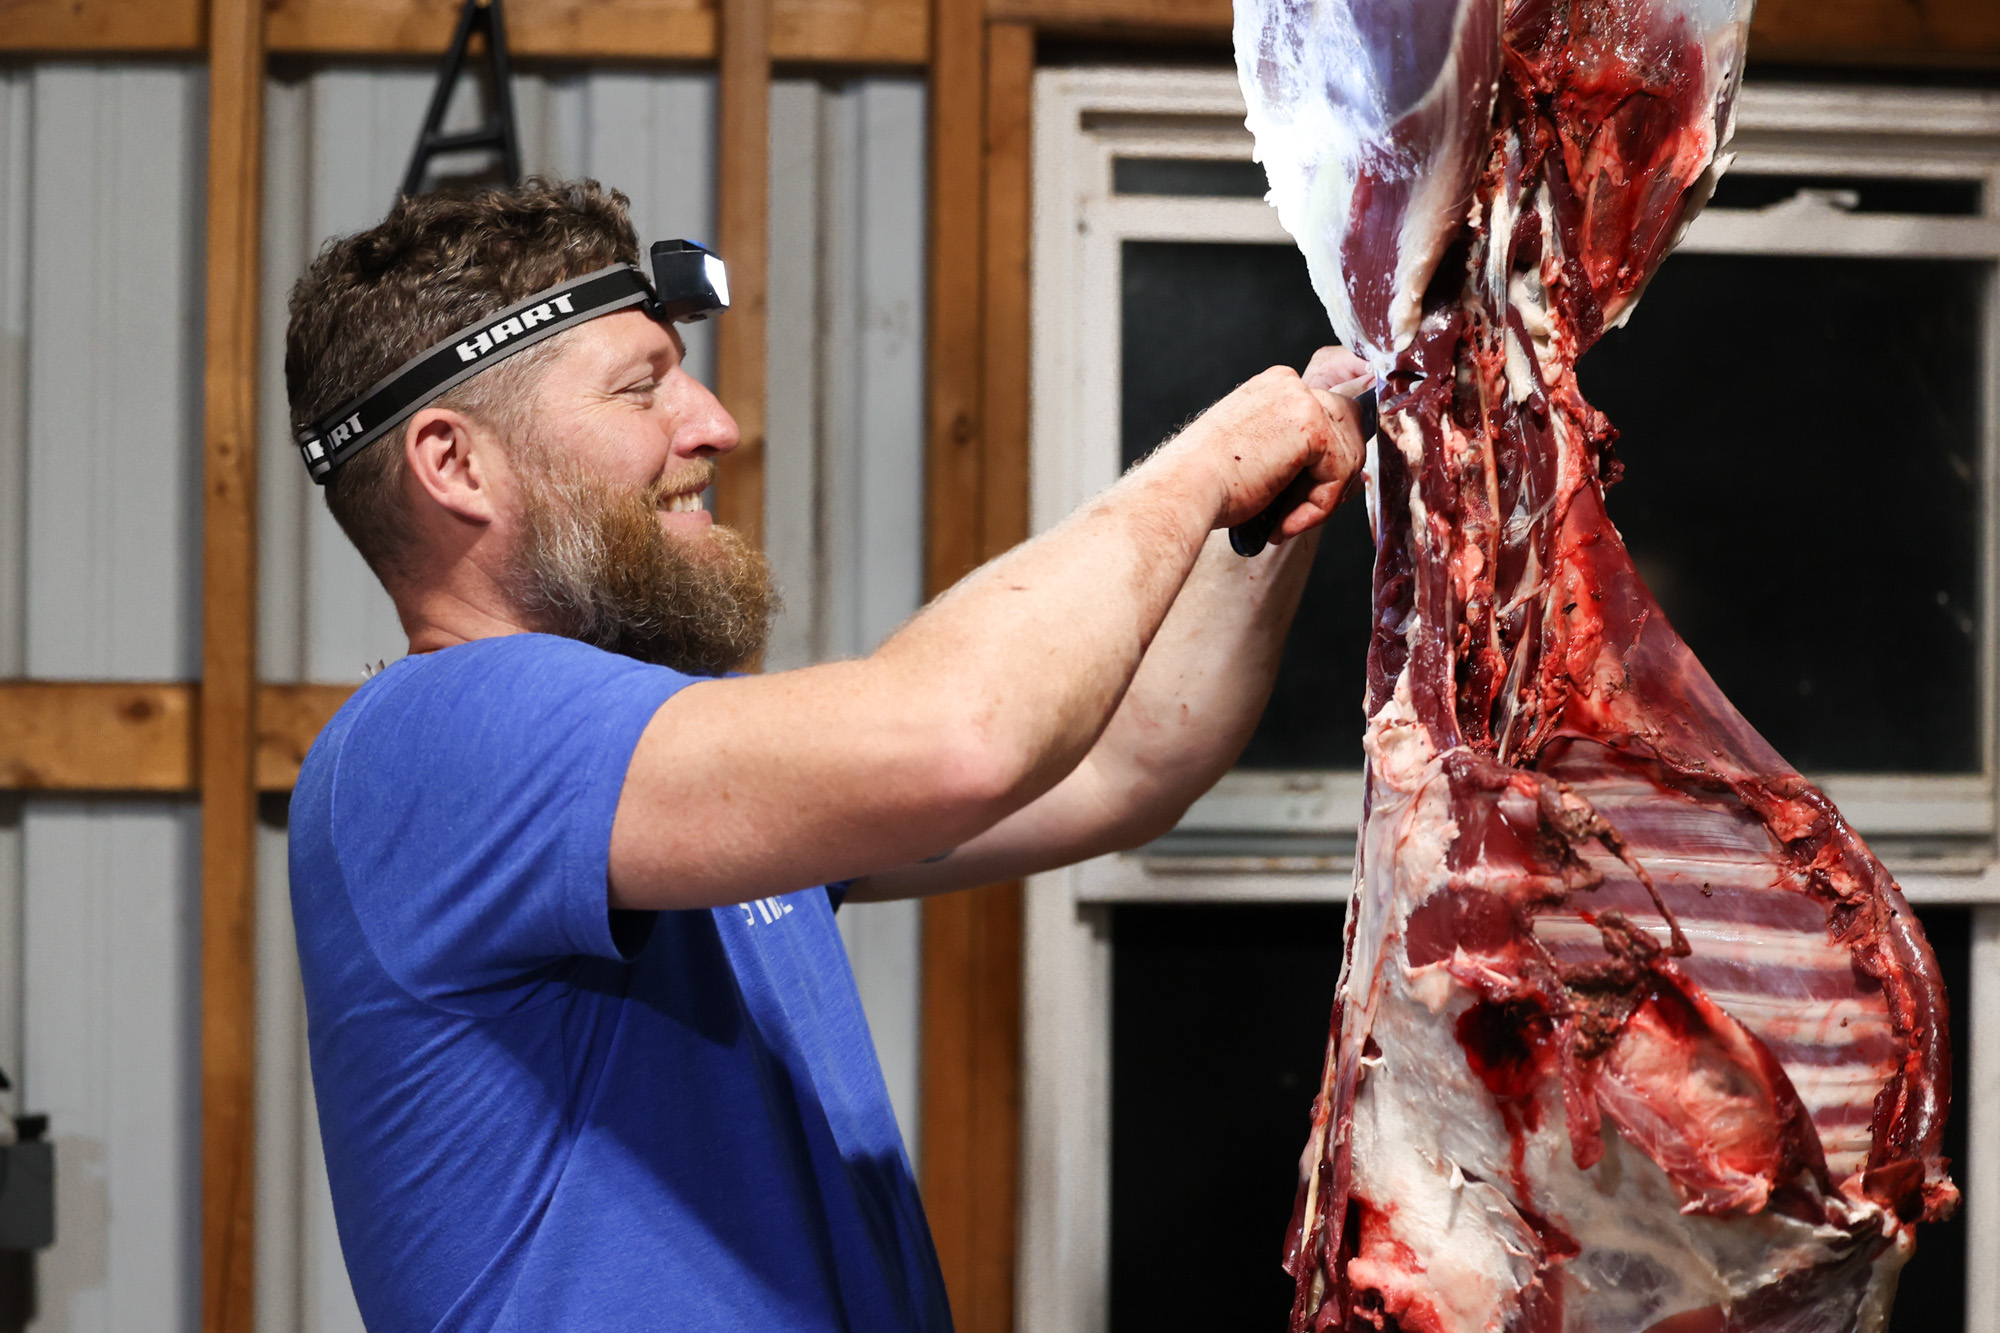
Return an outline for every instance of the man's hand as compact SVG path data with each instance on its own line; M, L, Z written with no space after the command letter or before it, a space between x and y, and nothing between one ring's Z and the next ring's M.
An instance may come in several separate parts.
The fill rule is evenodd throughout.
M1373 378L1365 361L1345 346L1333 345L1317 349L1302 377L1306 387L1353 396L1368 385L1357 383L1364 380L1372 383Z
M1322 524L1342 499L1364 456L1359 413L1351 399L1332 392L1335 385L1357 378L1352 373L1337 381L1331 377L1352 368L1365 375L1358 358L1337 347L1317 353L1304 378L1287 367L1275 367L1246 382L1205 412L1162 451L1201 459L1213 470L1222 491L1215 527L1234 526L1262 512L1302 472L1315 483L1303 502L1287 515L1273 537L1280 542Z

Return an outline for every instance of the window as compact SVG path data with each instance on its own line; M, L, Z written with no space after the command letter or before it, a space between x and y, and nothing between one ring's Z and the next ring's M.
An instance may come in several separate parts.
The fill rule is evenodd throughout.
M1611 491L1610 510L1665 610L1733 700L1782 752L1824 785L1919 904L1953 993L1958 1072L1950 1150L1969 1205L1958 1221L1925 1231L1894 1326L2000 1331L2000 1278L1966 1256L2000 1252L2000 1148L1965 1158L1968 1141L2000 1145L2000 859L1996 859L1996 477L2000 426L2000 99L1979 95L1752 85L1741 99L1736 165L1627 325L1581 362L1583 389L1618 424L1629 477ZM1159 843L1036 879L1029 897L1023 1327L1093 1333L1158 1323L1158 1274L1177 1272L1173 1311L1239 1320L1286 1297L1276 1265L1335 979L1357 821L1369 539L1360 506L1349 507L1326 537L1269 711L1239 767ZM1037 86L1034 488L1036 526L1051 524L1229 387L1275 361L1298 365L1332 335L1299 256L1267 205L1230 73L1047 70Z

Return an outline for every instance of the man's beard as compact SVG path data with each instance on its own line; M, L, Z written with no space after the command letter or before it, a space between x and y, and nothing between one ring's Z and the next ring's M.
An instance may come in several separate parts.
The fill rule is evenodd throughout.
M659 506L665 495L686 489L686 479L662 480L645 487L620 486L591 475L569 461L532 446L514 453L522 484L524 541L515 569L516 594L533 619L551 632L646 662L697 675L714 675L744 666L762 653L777 604L767 559L736 532L719 526L689 537L662 531Z

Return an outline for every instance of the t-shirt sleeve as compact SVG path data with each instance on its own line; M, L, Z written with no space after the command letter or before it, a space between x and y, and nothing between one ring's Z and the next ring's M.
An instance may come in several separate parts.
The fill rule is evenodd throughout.
M483 641L443 651L379 681L345 738L333 776L332 825L335 853L361 930L390 978L419 998L455 1012L490 1015L533 1004L575 958L618 959L645 932L613 931L607 879L610 833L625 775L640 735L661 704L692 678L538 634Z

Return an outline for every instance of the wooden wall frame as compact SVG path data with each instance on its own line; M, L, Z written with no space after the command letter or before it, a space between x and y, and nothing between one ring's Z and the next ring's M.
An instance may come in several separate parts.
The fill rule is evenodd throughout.
M288 789L311 739L348 693L344 687L257 685L254 674L257 277L263 74L268 55L433 56L444 48L458 0L0 0L0 54L206 56L209 68L203 683L0 682L0 790L200 791L203 810L203 1327L209 1333L251 1329L254 1060L253 841L256 792ZM931 82L926 581L933 594L1027 535L1030 86L1040 37L1227 42L1230 0L514 0L509 26L520 58L720 63L719 242L735 270L739 308L719 351L723 395L745 424L746 447L724 475L718 503L725 516L754 531L762 503L763 263L767 250L768 92L771 64L927 69ZM1013 883L928 902L923 918L923 1192L962 1333L1012 1333L1019 1146L1022 888ZM1756 62L2000 70L2000 7L1991 0L1761 0L1750 51Z

